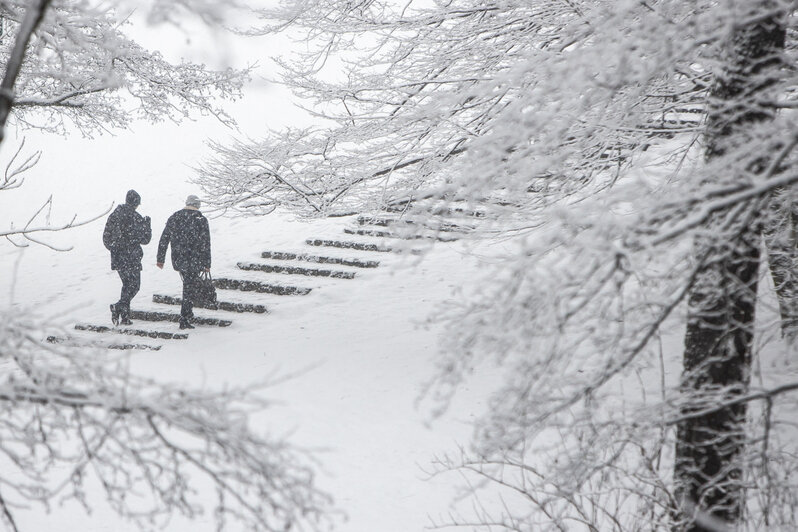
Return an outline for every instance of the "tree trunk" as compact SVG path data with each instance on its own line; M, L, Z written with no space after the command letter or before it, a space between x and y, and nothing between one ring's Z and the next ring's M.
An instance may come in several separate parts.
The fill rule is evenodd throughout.
M749 385L761 236L762 212L753 204L747 207L748 219L729 220L731 213L721 213L695 242L696 254L704 261L690 295L682 378L682 413L685 419L677 428L675 477L678 508L676 529L680 531L701 532L717 530L717 522L732 525L743 517L744 493L740 460L745 443L746 404L742 403L707 413L707 409L717 407L717 396L733 397L745 393ZM741 5L739 21L753 20L734 29L723 58L723 72L717 75L710 97L706 136L706 160L713 161L743 145L746 129L756 123L771 120L775 112L764 103L780 75L785 37L784 14L776 0L759 0ZM727 176L719 176L718 181L733 179L735 173L765 171L768 157L764 157L737 172L730 168ZM716 400L706 399L714 393Z

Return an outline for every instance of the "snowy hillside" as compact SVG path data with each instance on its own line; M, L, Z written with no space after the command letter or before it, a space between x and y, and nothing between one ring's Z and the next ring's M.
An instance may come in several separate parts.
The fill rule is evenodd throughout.
M455 493L453 477L427 478L434 457L466 445L471 431L466 423L481 412L484 390L464 390L446 417L432 420L427 406L416 407L423 386L433 373L440 328L422 325L433 309L476 275L476 264L462 253L459 242L438 244L422 262L410 249L429 246L423 242L344 234L359 226L355 217L306 223L275 216L253 219L211 218L213 276L311 289L307 295L283 295L234 290L218 290L220 301L266 306L267 313L196 310L197 317L231 320L229 327L199 326L184 339L170 340L73 330L76 323L111 327L107 305L117 299L120 283L101 241L102 220L49 239L75 249L61 253L39 245L20 250L7 247L2 250L2 289L14 291L11 305L52 315L61 328L42 333L68 341L159 347L126 351L132 372L161 380L211 388L256 383L287 375L292 377L263 391L276 405L252 419L257 431L288 435L290 441L318 453L321 488L332 494L339 509L348 515L335 530L401 532L422 530L432 518L445 514ZM145 249L142 290L133 302L132 310L176 313L179 307L153 303L154 294L180 297L180 281L176 272L154 267L157 240L167 215L179 208L185 183L165 188L159 174L133 180L143 199L140 212L153 218L153 241ZM100 505L90 517L74 506L55 508L49 516L36 507L18 516L23 530L125 530L115 515ZM306 239L341 240L398 247L403 253L358 250L308 245ZM340 277L240 270L238 263L289 267L295 271L322 270L346 273ZM113 187L100 184L95 191L114 189L115 195L83 195L90 209L124 195L117 178ZM177 323L135 320L129 329L178 333ZM291 259L291 255L262 256L263 251L345 259L340 264ZM168 530L211 530L213 517L208 515L206 528L187 522L169 524ZM62 208L79 205L80 191L62 190ZM97 350L97 356L117 356L121 351ZM486 390L491 380L486 374Z

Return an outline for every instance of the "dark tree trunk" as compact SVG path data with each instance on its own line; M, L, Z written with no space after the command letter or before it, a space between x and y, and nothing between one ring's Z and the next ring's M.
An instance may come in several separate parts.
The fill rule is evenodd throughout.
M745 445L746 404L742 403L729 407L717 408L719 395L729 398L745 393L749 386L758 273L763 209L754 203L739 211L746 215L732 220L729 212L719 214L696 241L696 256L702 260L701 270L691 290L682 374L683 418L677 429L675 476L678 505L676 530L700 532L716 530L711 522L732 524L742 519L744 507L743 471L739 460ZM750 142L744 138L751 125L771 120L775 112L765 103L780 75L785 37L784 14L775 0L759 0L748 4L738 20L752 22L737 27L726 47L722 73L718 74L710 95L706 137L706 160L711 162ZM718 178L718 183L734 178L734 174L762 171L769 165L765 153L762 158Z

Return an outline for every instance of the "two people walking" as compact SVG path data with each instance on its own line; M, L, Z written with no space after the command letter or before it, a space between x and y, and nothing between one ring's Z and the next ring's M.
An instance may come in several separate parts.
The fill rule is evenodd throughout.
M193 304L199 285L201 272L210 272L211 263L210 234L208 221L199 210L201 203L197 196L189 195L185 207L170 216L159 240L156 263L159 268L163 268L167 249L171 244L171 260L174 269L179 272L183 281L183 293L179 325L180 329L192 329ZM127 192L125 204L117 207L107 220L103 236L104 246L111 251L111 269L117 271L122 281L120 300L110 306L112 323L130 325L130 302L139 291L143 252L141 246L149 243L151 239L150 218L141 216L136 211L141 202L140 196L134 189Z

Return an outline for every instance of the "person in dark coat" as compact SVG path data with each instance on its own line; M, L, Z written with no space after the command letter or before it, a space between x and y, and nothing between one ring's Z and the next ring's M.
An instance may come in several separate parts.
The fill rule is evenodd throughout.
M180 329L189 329L194 328L190 322L193 317L193 300L200 272L209 272L211 265L211 254L209 226L208 221L199 210L200 204L199 198L194 195L189 195L184 208L171 215L168 220L160 238L157 254L157 267L162 269L165 261L167 247L171 244L171 257L173 268L180 273L183 283L183 289L180 324Z
M114 325L121 323L125 325L131 324L130 317L130 303L140 289L140 285L143 251L141 246L149 243L151 239L151 226L149 217L140 215L136 211L141 201L140 195L134 190L128 190L125 203L117 207L108 218L103 233L103 242L105 246L111 253L111 269L116 270L122 282L121 296L118 302L110 305L111 318Z

